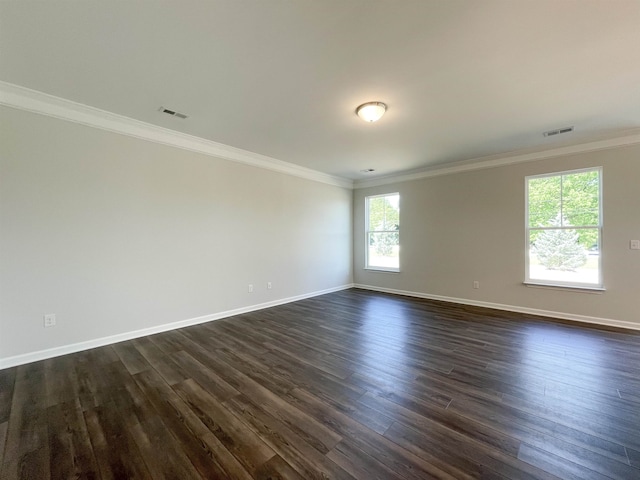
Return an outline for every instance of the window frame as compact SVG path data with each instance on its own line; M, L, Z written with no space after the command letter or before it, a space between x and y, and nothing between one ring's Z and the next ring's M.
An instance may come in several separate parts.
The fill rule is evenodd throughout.
M400 273L400 224L400 213L398 220L398 230L388 231L390 230L370 230L369 209L370 199L377 198L394 196L398 196L398 209L400 212L400 205L401 201L399 192L392 192L388 193L365 196L365 263L364 270L392 273ZM394 267L374 266L369 264L369 248L370 234L373 233L398 233L398 268Z
M525 176L525 277L524 284L533 286L554 287L565 289L599 291L605 291L603 278L602 263L603 252L602 245L603 221L603 168L599 166L556 172ZM586 172L598 172L598 226L578 226L572 225L568 227L530 227L529 210L529 181L537 178L560 177L573 174L585 173ZM531 279L530 274L530 251L531 231L540 230L550 230L552 229L568 230L591 229L597 229L598 235L598 283L592 283L555 280ZM560 211L561 215L564 202L561 195Z

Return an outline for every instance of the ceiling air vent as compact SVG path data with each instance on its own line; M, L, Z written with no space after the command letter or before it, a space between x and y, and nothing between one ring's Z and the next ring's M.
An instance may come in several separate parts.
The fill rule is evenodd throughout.
M184 114L161 106L158 110L163 113L182 119L184 119L188 118L188 116Z
M572 125L571 127L567 127L559 129L547 131L543 133L543 136L548 137L557 135L562 134L569 133L574 131L574 127Z

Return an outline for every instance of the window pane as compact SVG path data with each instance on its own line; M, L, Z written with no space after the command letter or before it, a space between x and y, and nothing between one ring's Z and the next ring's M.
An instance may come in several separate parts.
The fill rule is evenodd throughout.
M373 232L369 234L368 243L368 265L375 267L394 268L399 269L399 232Z
M381 230L385 230L385 197L373 197L368 199L369 201L369 206L368 210L369 218L369 231Z
M386 201L385 206L385 229L389 231L399 230L399 195L397 194L395 195L390 195L385 197Z
M399 193L385 195L366 197L367 212L366 256L366 268L389 270L399 270Z
M561 201L562 197L561 180L560 176L533 178L528 181L529 221L529 227L542 227L557 226L561 216Z
M599 171L592 171L573 174L563 175L562 182L563 222L564 226L599 226Z
M551 282L565 282L597 285L600 281L599 269L598 228L581 230L571 229L559 229L537 230L530 232L529 253L529 279L534 280L543 280Z
M399 230L399 195L388 195L390 196L376 197L369 198L369 231L380 231Z

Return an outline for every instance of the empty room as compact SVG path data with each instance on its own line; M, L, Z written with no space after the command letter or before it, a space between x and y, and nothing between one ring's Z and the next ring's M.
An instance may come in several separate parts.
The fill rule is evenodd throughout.
M367 479L640 480L640 0L0 0L0 479Z

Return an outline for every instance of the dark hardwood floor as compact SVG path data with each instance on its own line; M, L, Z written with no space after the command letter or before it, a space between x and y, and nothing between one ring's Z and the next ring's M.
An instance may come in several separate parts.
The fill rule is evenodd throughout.
M0 371L0 465L3 479L89 478L256 479L469 479L640 479L640 332L607 331L545 320L525 315L381 294L355 289Z

